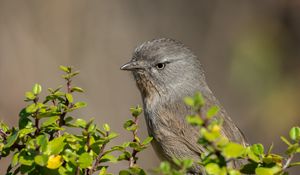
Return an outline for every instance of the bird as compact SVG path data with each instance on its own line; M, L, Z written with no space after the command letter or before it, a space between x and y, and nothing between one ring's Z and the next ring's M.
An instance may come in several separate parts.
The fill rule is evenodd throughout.
M147 41L135 48L131 60L119 68L122 70L131 71L142 98L145 119L147 127L148 133L153 138L152 145L156 153L160 159L168 161L174 165L174 158L179 159L190 158L195 160L199 160L199 155L205 151L203 147L198 143L199 135L199 130L187 123L185 116L192 114L192 109L186 105L183 99L188 96L192 96L197 92L201 93L205 101L204 112L213 106L217 106L221 109L215 117L223 120L223 124L220 132L231 141L247 145L244 135L234 123L208 86L200 59L195 55L193 51L181 42L170 38L160 38ZM204 168L195 163L188 172L194 174L205 174Z

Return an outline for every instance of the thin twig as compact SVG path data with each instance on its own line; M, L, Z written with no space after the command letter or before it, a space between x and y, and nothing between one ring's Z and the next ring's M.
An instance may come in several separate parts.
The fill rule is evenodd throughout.
M102 157L103 157L106 144L105 142L102 146L98 155L95 162L92 167L88 172L89 175L91 175L96 171L97 167L99 164ZM109 134L109 132L106 132L106 138Z
M203 121L203 127L206 129L208 129L210 123L210 119L208 119L206 115L205 115L202 107L200 107L197 111L197 112L199 116ZM208 145L210 145L213 149L214 150L213 154L215 154L218 158L218 159L222 160L223 158L222 154L220 150L215 143L216 142L208 141ZM227 162L228 161L224 160L225 164L227 164ZM211 156L210 154L209 156ZM207 148L207 145L206 146Z
M37 116L35 116L35 124L36 128L35 135L38 135L40 131L39 122L39 118L38 120Z
M131 156L129 160L129 166L130 168L134 167L134 166L137 162L137 158L136 156L139 151L137 151L137 150L133 148ZM137 137L137 133L138 129L134 129L136 130L132 131L133 137L133 142L137 142L136 137ZM134 117L134 124L137 125L138 125L138 117Z
M37 116L39 112L39 108L34 114L35 121L35 125L36 129L35 133L36 137L39 133L40 131L39 123L39 120ZM39 98L37 95L36 98L32 101L36 104L34 105L37 105Z
M286 170L289 166L294 156L292 153L288 158L285 164L282 169L284 170L282 171Z
M69 78L67 81L67 92L70 93L71 93L71 80Z
M76 175L80 175L80 170L79 165L76 169L75 174Z
M8 135L1 129L0 130L0 135L5 141Z
M65 111L61 113L60 118L58 124L60 128L62 126L65 125L65 121L64 119L67 113L66 111ZM71 93L71 80L69 79L67 79L67 93ZM71 108L73 105L74 104L70 103L67 99L65 105L69 107L67 108ZM60 130L57 132L59 137L60 135L61 137L61 132ZM55 104L54 100L53 103L54 104Z
M87 151L88 153L91 149L90 140L90 134L89 132L87 136L87 140L86 144L88 149Z

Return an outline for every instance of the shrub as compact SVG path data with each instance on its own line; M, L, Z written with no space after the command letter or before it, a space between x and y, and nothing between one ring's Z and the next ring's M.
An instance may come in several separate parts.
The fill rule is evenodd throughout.
M86 102L76 102L73 97L75 93L80 93L84 92L82 88L72 85L72 78L76 76L79 72L73 72L72 67L59 66L66 74L62 76L66 81L66 92L62 91L62 86L55 89L49 88L48 93L44 100L39 99L42 91L41 85L37 84L33 86L32 91L26 92L25 96L25 100L29 104L19 113L19 126L10 128L2 122L0 126L0 158L5 157L12 153L13 157L7 170L7 174L62 174L66 175L71 174L83 174L90 175L97 171L101 174L107 174L109 163L113 163L121 161L129 161L129 166L128 170L123 170L119 173L129 173L146 174L143 170L136 165L137 159L137 154L148 146L152 139L151 137L146 138L145 140L141 141L137 134L138 124L138 118L142 111L140 107L130 108L133 119L125 122L124 128L132 133L133 139L120 145L115 145L107 149L107 144L119 135L112 131L109 125L104 123L102 127L97 126L92 119L88 121L78 118L71 117L70 113L81 108L86 106ZM72 134L67 131L71 128L75 128L81 134ZM111 155L113 152L117 152L118 156Z
M80 118L74 118L70 113L81 108L87 106L85 102L75 101L74 97L75 93L84 93L83 89L72 84L72 79L80 72L74 71L72 67L60 66L60 69L66 73L62 77L66 80L65 92L61 86L55 89L49 88L45 99L41 100L40 95L42 91L41 85L35 84L31 91L25 93L25 100L28 104L19 114L19 127L10 127L0 121L0 159L12 154L12 160L7 170L6 174L10 175L15 174L39 174L44 175L49 174L53 175L57 174L64 175L89 175L97 173L100 175L108 174L111 163L117 163L121 161L128 161L128 169L120 170L119 174L124 175L135 174L142 175L147 173L142 168L137 165L138 153L147 148L152 139L151 137L141 140L138 136L138 119L143 110L138 106L130 109L133 118L124 122L124 128L132 134L132 140L119 145L108 146L106 145L119 135L111 130L109 124L104 124L100 127L96 125L93 119L87 121ZM245 147L237 143L231 142L221 134L222 121L212 119L219 110L217 106L210 108L204 116L201 111L206 102L200 93L196 93L194 97L188 97L184 99L187 105L193 108L195 113L186 117L187 121L192 125L199 128L200 135L199 144L206 148L207 152L202 154L197 162L205 168L207 174L212 175L237 175L241 174L274 175L288 175L287 169L294 166L300 165L300 162L293 162L293 159L300 151L299 143L300 139L300 127L294 127L289 131L290 139L280 137L288 146L285 156L272 153L273 144L266 151L262 144L255 144ZM178 168L174 168L167 162L162 162L159 167L153 170L156 173L168 175L175 175L186 174L188 170L193 164L193 160L188 159L184 160L177 160L173 159ZM240 161L245 163L239 168L235 168L231 166L234 161ZM69 133L70 128L76 129L80 134Z

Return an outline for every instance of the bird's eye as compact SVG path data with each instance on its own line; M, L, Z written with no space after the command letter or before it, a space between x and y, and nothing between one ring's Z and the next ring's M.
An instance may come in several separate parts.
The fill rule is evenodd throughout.
M158 63L157 65L156 63L156 68L161 70L162 69L165 67L165 63Z

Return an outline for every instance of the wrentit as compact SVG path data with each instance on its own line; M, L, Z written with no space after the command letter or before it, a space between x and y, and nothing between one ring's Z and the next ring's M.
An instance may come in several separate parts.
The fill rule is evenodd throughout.
M233 122L209 88L206 82L204 72L199 59L190 49L180 42L172 39L163 38L145 42L136 48L133 54L132 60L121 67L121 70L125 70L132 71L135 80L142 97L144 111L144 115L146 120L149 135L153 137L152 145L157 154L161 159L166 160L172 163L173 158L181 159L188 158L199 160L199 155L205 151L203 147L197 143L199 136L199 130L190 125L185 121L185 117L193 112L191 108L186 105L183 100L185 96L192 96L197 92L201 92L205 100L206 104L203 108L204 113L212 106L216 105L221 109L215 117L223 120L223 125L221 129L222 134L232 141L246 145L243 134ZM189 173L206 174L201 166L194 164Z

